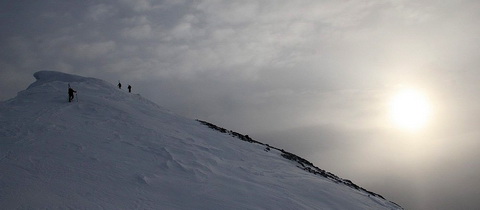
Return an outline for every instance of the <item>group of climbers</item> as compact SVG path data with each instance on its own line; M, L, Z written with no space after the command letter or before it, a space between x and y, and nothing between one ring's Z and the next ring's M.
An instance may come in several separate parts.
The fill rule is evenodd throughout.
M69 98L68 101L71 102L72 102L75 97L76 94L74 93L78 92L72 88L71 87L69 83L68 86L68 94ZM131 85L127 85L129 86L127 88L129 93L131 93L131 89L132 89ZM122 85L121 84L119 80L118 87L120 90ZM77 96L77 100L78 102L78 98Z
M132 89L131 85L128 85L127 90L128 88L129 93L131 93L131 87ZM120 80L118 84L119 85L117 85L119 89L121 89L121 85L122 86L120 82Z

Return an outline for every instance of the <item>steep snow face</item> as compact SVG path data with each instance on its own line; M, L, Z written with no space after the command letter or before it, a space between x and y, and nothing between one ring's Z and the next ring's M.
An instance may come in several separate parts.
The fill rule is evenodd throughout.
M272 150L267 151L264 146L237 140L229 135L217 132L193 120L176 115L137 95L129 93L101 80L49 71L41 71L34 74L37 81L12 99L0 104L0 206L5 209L64 209L68 208L79 209L401 209L396 205L388 201L314 175L298 168L296 163L281 157L278 151ZM67 84L78 91L78 102L68 103Z

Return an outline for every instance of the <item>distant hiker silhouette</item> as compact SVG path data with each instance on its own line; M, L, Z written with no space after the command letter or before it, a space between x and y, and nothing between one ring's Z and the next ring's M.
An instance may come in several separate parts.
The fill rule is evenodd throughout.
M70 87L70 84L68 88L69 102L71 102L74 98L74 93L76 93L76 91Z
M118 84L118 88L121 89L121 85L122 86L120 82Z
M131 87L132 89L131 85L128 85L128 88L127 86L129 93L131 93Z

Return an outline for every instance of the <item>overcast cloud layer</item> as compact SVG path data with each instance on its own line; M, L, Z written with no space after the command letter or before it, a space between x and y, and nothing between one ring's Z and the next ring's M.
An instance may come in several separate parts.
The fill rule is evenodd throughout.
M291 151L310 160L320 167L349 179L398 203L408 209L473 209L479 206L480 182L479 124L480 120L479 96L480 38L480 2L474 0L444 1L431 0L409 1L343 1L331 0L293 1L289 0L261 1L223 1L219 0L191 1L170 0L162 1L139 0L101 1L7 1L0 2L0 45L0 100L7 100L34 81L33 73L40 70L53 70L100 78L115 84L119 81L133 86L133 92L138 93L179 114L208 121L251 136L256 139ZM409 134L393 127L388 118L388 102L395 92L404 87L414 87L426 93L434 107L434 121L421 133Z

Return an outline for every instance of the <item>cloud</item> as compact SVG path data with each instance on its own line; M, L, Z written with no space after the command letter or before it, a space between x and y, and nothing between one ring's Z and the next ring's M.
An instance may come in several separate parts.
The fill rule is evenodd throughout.
M94 5L92 6L87 10L85 15L87 19L91 19L94 21L100 21L106 19L108 19L116 15L117 11L114 6L105 4L97 4L99 5Z
M152 29L150 25L146 24L144 25L135 26L131 28L127 28L123 29L122 34L124 37L134 39L141 40L146 39L152 36Z
M479 95L478 74L478 56L480 5L477 1L441 2L431 0L413 1L287 1L228 1L214 0L192 1L127 1L96 2L50 1L39 3L35 1L4 2L0 7L2 25L0 59L0 100L9 99L33 81L32 72L44 69L57 70L105 79L113 83L119 80L133 85L135 91L180 114L203 119L250 135L305 155L341 174L345 174L400 197L411 192L393 192L373 182L372 177L382 180L398 171L407 170L434 176L435 171L447 172L450 168L441 168L441 161L433 161L432 157L458 164L476 159L473 150L479 111L475 95ZM401 86L414 86L425 90L431 98L437 111L435 124L424 138L434 143L425 149L424 155L419 151L426 145L418 144L414 153L404 144L408 137L388 129L385 104L391 93ZM409 182L408 177L400 176L391 181L400 185ZM460 169L466 175L475 174L477 170ZM410 200L406 208L420 204ZM426 188L425 192L439 191L439 188ZM447 151L457 144L456 151ZM442 156L438 150L450 155ZM411 158L422 158L423 162Z
M133 2L134 1L123 0L118 1L124 6L128 8L132 8L133 11L138 12L142 12L147 11L152 9L152 2L149 0L140 0Z
M89 43L85 43L75 44L69 49L68 50L72 55L72 56L77 58L78 59L86 59L90 60L94 59L108 56L108 54L114 51L116 46L115 42L111 41L104 41L106 42Z

